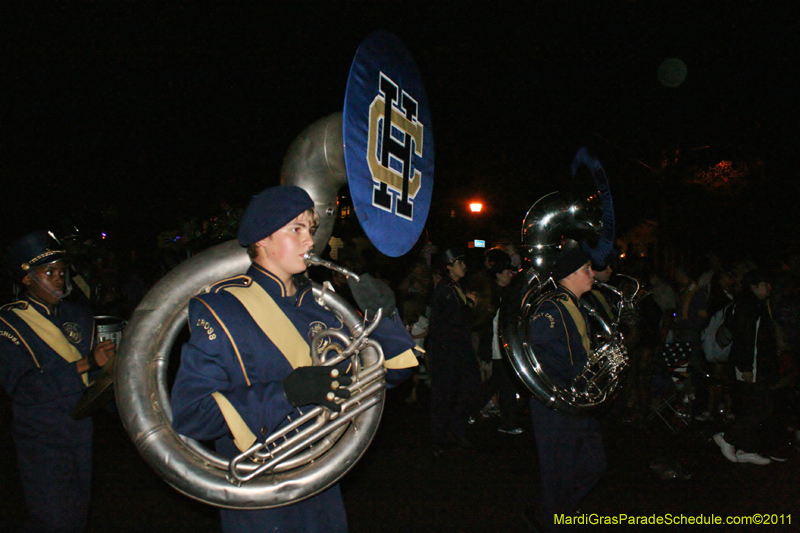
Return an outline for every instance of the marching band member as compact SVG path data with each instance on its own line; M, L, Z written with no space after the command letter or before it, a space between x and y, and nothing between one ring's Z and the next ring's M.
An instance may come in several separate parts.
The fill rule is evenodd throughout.
M466 429L469 416L473 409L477 410L481 383L479 369L471 341L472 310L475 299L475 292L464 293L459 282L466 274L467 268L463 251L457 248L448 248L438 257L443 279L437 284L431 306L428 340L430 351L430 375L432 383L430 405L433 452L437 457L444 453L446 447L472 448L472 444L466 438Z
M86 529L91 486L92 418L76 420L70 416L89 382L88 372L104 365L114 354L115 346L111 340L96 344L93 317L87 309L63 299L68 293L65 251L58 248L44 230L26 235L11 245L7 258L7 266L13 279L23 286L23 297L0 308L0 381L13 402L13 419L12 428L18 459L28 517L23 531L80 533Z
M524 515L531 528L547 531L555 529L554 515L571 515L583 499L599 480L606 468L605 454L599 423L593 418L563 414L545 405L536 398L530 398L530 409L539 457L540 491L535 517L529 510ZM580 307L579 298L592 289L594 278L589 255L580 248L571 248L561 252L555 261L551 277L557 281L559 289L540 302L529 327L529 338L545 373L561 388L568 388L573 379L581 373L587 363L591 348L588 333L587 313Z
M351 383L346 375L332 376L332 367L311 366L309 345L316 333L327 328L343 329L343 323L313 299L310 282L302 275L306 269L304 255L314 246L313 236L318 220L312 200L304 190L295 186L271 187L253 197L243 216L238 233L239 244L247 247L252 263L246 274L218 282L206 294L193 298L189 308L190 339L183 347L181 363L172 392L175 431L196 439L214 441L217 452L227 457L234 457L251 446L258 439L265 439L291 417L297 418L299 406L322 405L337 411L341 408L326 395L331 391L340 398L349 397L349 390L337 386ZM224 532L282 531L339 532L348 530L343 501L338 484L301 502L267 510L220 510ZM386 293L374 278L365 276L351 286L356 300L370 317L381 306L385 315L372 337L382 345L386 359L387 383L392 384L410 374L409 368L417 364L411 350L415 344L396 316L386 316L394 311L393 302L375 301L374 295Z

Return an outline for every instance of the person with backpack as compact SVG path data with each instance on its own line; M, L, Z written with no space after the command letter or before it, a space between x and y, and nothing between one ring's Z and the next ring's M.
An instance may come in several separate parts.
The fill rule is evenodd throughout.
M708 306L709 322L701 336L701 346L707 362L711 365L711 380L709 384L707 409L694 419L700 422L706 422L714 419L715 415L722 414L728 419L732 417L731 410L730 381L728 377L730 373L730 367L728 360L731 342L731 333L730 326L735 309L734 302L735 278L731 272L723 269L716 273L710 283Z
M744 275L742 293L735 301L736 310L731 328L733 339L729 358L735 372L734 393L735 419L729 430L714 435L713 440L720 448L725 457L732 462L765 465L774 460L781 461L786 459L780 455L780 436L773 414L775 410L775 395L771 386L779 380L778 342L769 301L772 286L769 277L761 271L756 270Z

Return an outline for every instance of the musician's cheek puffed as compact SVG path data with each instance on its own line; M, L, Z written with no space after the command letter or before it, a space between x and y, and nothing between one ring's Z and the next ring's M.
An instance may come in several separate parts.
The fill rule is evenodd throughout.
M311 248L314 219L312 200L304 190L292 185L269 188L253 198L243 217L239 232L239 243L248 248L252 262L245 275L217 282L208 293L192 299L189 308L191 338L183 347L180 366L172 392L173 426L180 433L199 440L214 441L217 452L227 457L234 457L257 440L263 440L287 421L288 416L295 418L301 401L324 404L323 388L330 392L330 383L304 370L311 358L298 357L298 344L308 344L318 331L328 328L340 329L344 327L334 315L314 301L309 280L298 274L306 270L301 256ZM279 531L334 532L347 531L347 521L339 488L337 484L319 494L300 502L269 510L220 510L224 532ZM382 320L372 337L383 347L388 367L401 368L415 364L416 359L411 353L414 343L398 319ZM295 341L285 341L279 332L291 327L297 333ZM388 369L387 382L403 371Z

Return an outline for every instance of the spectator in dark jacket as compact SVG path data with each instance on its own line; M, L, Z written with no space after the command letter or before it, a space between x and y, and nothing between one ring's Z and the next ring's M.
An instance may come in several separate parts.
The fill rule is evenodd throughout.
M742 294L737 298L735 312L733 316L733 341L731 346L730 361L735 370L734 401L736 418L729 431L715 435L714 439L726 457L733 462L744 462L762 465L771 463L770 455L777 460L783 459L779 454L780 434L777 430L773 415L775 408L775 396L771 386L779 380L778 354L776 332L769 303L769 298L772 286L767 276L762 272L755 270L744 276Z

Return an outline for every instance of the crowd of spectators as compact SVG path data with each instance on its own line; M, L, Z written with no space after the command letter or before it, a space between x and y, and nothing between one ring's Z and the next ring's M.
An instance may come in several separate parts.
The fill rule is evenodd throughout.
M611 266L595 273L597 279L630 295L638 282L634 310L627 306L619 320L631 362L622 389L608 416L645 428L652 423L659 398L670 395L675 384L669 354L672 344L686 347L684 398L689 400L682 413L685 424L722 433L737 428L743 419L759 418L750 421L746 431L759 436L757 445L740 443L738 461L760 464L785 459L791 443L798 440L797 391L799 340L797 325L800 308L800 256L787 257L776 265L759 264L753 260L724 261L711 251L703 259L656 266L652 258L618 256ZM471 364L481 377L482 386L476 393L469 422L482 418L495 420L499 430L513 434L523 431L518 418L526 408L521 398L529 394L513 376L513 370L492 352L493 324L503 289L522 266L516 249L500 243L487 250L465 250L465 272L457 284L469 300L470 316ZM421 402L420 387L437 387L428 372L434 352L425 338L436 289L447 272L436 261L437 253L418 253L401 278L383 277L395 289L401 314L423 349L409 402ZM720 311L740 307L743 311L730 313L726 325L735 332L730 359L720 361L705 353L702 342L711 318ZM498 391L498 372L510 373L514 400L509 402L508 386ZM752 383L747 381L755 363L761 370ZM614 294L607 293L608 300L615 305ZM757 312L747 310L758 301ZM499 282L503 271L510 279ZM597 297L587 293L585 299Z
M659 399L671 395L678 379L671 372L680 366L683 373L680 383L684 405L680 407L685 424L716 431L713 439L730 462L764 465L774 461L785 461L792 443L798 440L797 395L798 361L797 323L800 306L797 264L798 256L786 257L777 267L760 264L752 260L723 261L714 253L708 253L705 261L678 263L666 274L655 270L651 261L639 258L622 262L621 269L644 283L638 307L637 327L631 345L631 370L623 396L625 421L643 425L652 415ZM716 340L721 321L730 338L726 341L727 349L721 352Z

